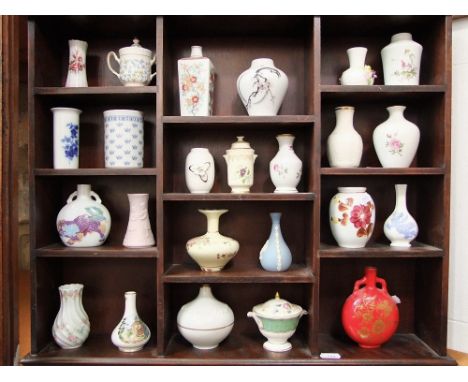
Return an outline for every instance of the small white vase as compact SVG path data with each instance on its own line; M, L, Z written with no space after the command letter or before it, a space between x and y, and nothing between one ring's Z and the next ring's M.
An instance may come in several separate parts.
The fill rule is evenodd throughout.
M65 87L86 87L88 86L86 70L86 54L88 46L87 41L75 40L69 40L69 57L68 72Z
M213 187L215 172L214 161L213 157L207 148L192 148L189 154L187 155L185 163L185 178L187 187L191 193L200 194L209 193Z
M331 199L330 204L329 211L331 232L340 247L349 248L363 248L371 237L375 224L375 205L373 200L364 187L338 187L338 193Z
M135 248L140 248L155 246L155 241L148 215L148 204L149 194L128 194L130 209L129 219L127 228L123 243L124 247Z
M355 107L345 106L335 108L336 120L336 126L328 138L327 143L327 152L329 163L331 167L340 167L345 168L358 167L361 161L363 150L363 142L361 137L355 129L353 124L354 108Z
M52 108L53 116L53 157L54 169L75 169L79 168L79 117L81 113L81 110L73 108L65 108L60 107L56 108Z
M396 198L396 203L394 211L386 220L384 226L384 234L391 242L390 246L399 247L409 247L411 246L410 242L415 239L418 233L418 226L414 218L408 213L406 202L406 198L407 184L395 184Z
M243 136L237 136L237 142L232 143L231 148L227 150L225 155L223 155L227 164L228 184L231 188L231 193L248 193L254 182L254 164L257 157L254 150L249 143L243 140Z
M281 134L276 137L279 145L279 150L275 156L270 162L270 176L273 183L276 186L275 193L296 193L298 192L296 188L300 181L302 173L302 161L298 158L293 149L294 135L288 134Z
M420 135L419 128L413 123L407 120L404 115L405 106L392 106L387 108L389 114L389 118L375 129L373 133L373 144L380 162L383 167L394 168L404 168L410 166L414 158L419 145Z
M384 76L384 81L385 85L419 85L421 57L423 48L420 44L412 40L412 35L409 33L399 33L392 36L391 43L381 50L381 55L383 64Z
M52 334L55 341L62 349L72 349L80 347L86 340L90 332L90 324L88 316L85 311L82 304L82 300L83 284L67 284L59 286L60 300L60 309L55 319L52 329Z
M59 212L56 223L58 232L64 245L72 247L92 247L102 245L108 237L111 226L111 218L108 210L102 203L100 198L95 192L91 191L91 186L88 184L79 184L76 191L71 194L67 200L67 203Z
M350 65L348 69L344 71L340 79L341 85L368 85L368 74L365 68L365 60L367 52L367 48L361 47L355 47L347 50L347 53Z
M179 331L185 339L191 343L196 349L206 350L216 348L230 333L234 325L234 315L232 310L228 305L217 300L213 295L211 289L208 285L203 285L200 289L197 297L190 302L182 306L177 316L177 323Z
M105 135L105 168L139 168L143 167L144 148L144 129L143 112L136 110L125 110L118 109L104 111Z
M178 60L178 68L179 90L180 106L181 116L211 116L213 109L213 99L215 76L215 69L213 64L209 58L203 56L202 46L191 46L191 56L187 58L182 58Z
M229 210L199 210L199 212L205 215L207 219L207 233L201 236L190 239L186 244L186 249L188 253L197 263L203 271L212 272L217 272L223 269L226 264L236 255L239 249L239 243L234 239L224 236L219 233L219 220L220 216Z
M275 67L273 60L269 58L259 58L253 60L250 68L245 71L238 77L237 84L237 88L239 96L247 111L250 116L276 116L286 94L288 87L288 77L283 71Z
M111 335L111 341L121 352L135 352L141 350L145 344L149 341L151 334L150 330L146 324L139 317L136 307L136 299L137 293L133 291L125 292L125 310L122 319L114 329Z

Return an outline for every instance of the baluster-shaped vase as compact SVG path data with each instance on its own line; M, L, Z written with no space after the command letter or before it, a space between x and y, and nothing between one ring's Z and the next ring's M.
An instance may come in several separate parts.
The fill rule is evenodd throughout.
M123 243L124 246L132 248L141 248L154 246L155 242L154 236L152 231L148 213L148 204L149 194L128 194L130 209L129 219L127 229Z
M69 58L68 73L66 81L65 87L86 87L88 86L86 70L86 54L88 46L87 41L75 40L69 40Z
M347 50L350 67L344 71L340 79L341 85L368 85L368 75L365 68L365 60L367 52L367 48L363 47L355 47Z
M294 135L288 134L281 134L276 137L279 144L279 151L271 161L270 164L270 176L273 183L276 186L275 193L298 193L297 188L296 188L300 181L302 172L302 161L298 158L293 149Z
M289 268L292 262L292 257L291 252L282 235L280 224L281 214L280 212L270 213L272 224L270 236L260 251L260 262L263 268L268 271L279 271L277 272L285 271Z

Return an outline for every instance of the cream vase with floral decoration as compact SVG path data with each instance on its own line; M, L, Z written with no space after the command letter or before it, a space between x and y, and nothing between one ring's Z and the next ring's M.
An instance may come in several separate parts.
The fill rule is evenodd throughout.
M257 157L254 150L249 143L245 141L243 136L238 136L237 141L232 144L230 149L226 150L226 154L223 156L225 159L227 164L228 184L231 188L231 193L248 193L254 182L254 163Z

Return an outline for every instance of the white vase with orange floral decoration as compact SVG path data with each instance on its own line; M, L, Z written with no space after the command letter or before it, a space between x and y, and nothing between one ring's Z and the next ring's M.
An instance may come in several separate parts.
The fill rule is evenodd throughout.
M364 248L372 235L375 223L375 205L373 199L366 191L366 187L338 187L338 193L331 199L330 204L329 211L331 232L340 247L349 248Z
M191 46L191 57L178 59L179 96L180 94L180 112L181 116L211 116L213 109L213 95L214 89L215 69L213 64L209 58L203 57L202 46Z

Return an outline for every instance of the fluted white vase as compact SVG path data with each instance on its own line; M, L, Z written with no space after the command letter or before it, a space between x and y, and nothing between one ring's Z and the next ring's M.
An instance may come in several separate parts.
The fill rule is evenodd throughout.
M347 50L350 67L344 71L340 79L341 85L368 85L368 75L365 68L365 60L367 52L367 48L363 47L354 47Z

